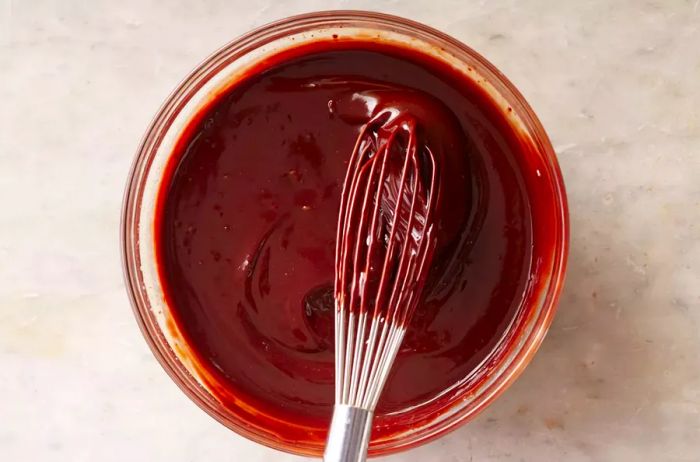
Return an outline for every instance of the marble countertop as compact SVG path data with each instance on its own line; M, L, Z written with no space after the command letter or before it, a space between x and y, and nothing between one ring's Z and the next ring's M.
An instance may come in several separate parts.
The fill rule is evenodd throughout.
M122 282L118 230L123 186L139 139L162 101L181 78L213 50L252 27L293 13L330 8L372 9L406 16L436 27L466 42L496 64L521 90L541 118L557 150L568 189L571 211L571 251L568 277L557 318L538 355L520 379L476 421L427 446L385 460L390 461L699 461L700 449L700 0L500 1L292 1L282 2L121 0L117 2L100 1L0 0L0 371L0 460L15 461L303 461L256 445L221 427L186 398L159 367L137 329Z

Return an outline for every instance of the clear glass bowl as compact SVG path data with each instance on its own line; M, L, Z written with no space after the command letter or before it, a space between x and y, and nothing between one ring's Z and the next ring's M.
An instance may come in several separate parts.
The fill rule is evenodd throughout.
M266 446L301 455L319 455L323 451L320 443L286 441L247 418L247 414L223 406L217 399L183 337L171 315L158 274L155 256L155 238L156 203L165 167L173 151L174 145L187 123L205 103L261 60L282 50L309 42L333 39L333 34L345 39L362 37L407 46L439 58L482 85L497 104L512 113L510 120L522 139L531 144L539 168L548 180L546 197L552 200L554 213L550 220L551 254L543 256L538 272L541 276L536 288L535 302L521 309L509 332L476 373L468 388L455 393L448 406L429 420L379 441L372 441L370 455L392 453L428 442L442 435L476 416L509 386L528 364L541 342L552 320L563 280L568 250L568 214L563 182L550 141L532 110L517 90L497 69L469 47L442 33L419 23L383 14L353 11L329 11L296 16L273 23L253 31L229 43L200 64L167 99L150 125L138 151L127 185L123 206L121 238L126 286L140 327L153 352L168 374L195 403L220 422L241 435Z

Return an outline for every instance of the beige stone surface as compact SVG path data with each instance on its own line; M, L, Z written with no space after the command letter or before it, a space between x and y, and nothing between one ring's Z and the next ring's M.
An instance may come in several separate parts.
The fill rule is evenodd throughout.
M476 421L425 447L386 459L393 462L542 461L700 461L700 9L698 0L493 1L164 1L142 0L98 1L0 0L0 461L298 461L302 459L260 447L226 430L191 403L159 368L136 327L122 283L118 231L122 189L139 139L163 99L195 65L220 45L251 28L292 13L331 8L371 9L398 14L435 26L472 46L498 66L522 91L541 118L557 150L569 193L572 232L569 272L558 315L540 352L522 377Z

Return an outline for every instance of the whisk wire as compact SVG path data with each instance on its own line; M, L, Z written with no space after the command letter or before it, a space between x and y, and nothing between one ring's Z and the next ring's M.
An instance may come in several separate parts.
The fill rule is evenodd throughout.
M359 314L358 332L355 341L355 348L354 355L356 359L353 364L350 376L349 395L351 401L357 394L360 368L364 358L366 320L367 322L367 303L369 298L367 294L370 284L367 271L372 255L377 248L369 242L374 236L373 228L376 224L378 218L376 212L378 201L374 200L375 213L371 215L370 231L363 244L361 236L357 236L355 245L354 264L355 274L359 274L359 287L353 289L351 296L351 304L359 303ZM371 163L369 184L365 191L363 199L359 229L364 229L367 216L365 212L371 201L381 190L384 172L384 161L382 165L379 179L375 179L374 174L377 165L376 161ZM361 271L360 264L361 259L365 260L365 271ZM367 249L363 259L362 251L364 245ZM373 182L377 184L376 191L372 193L374 186Z
M336 342L335 346L336 356L336 403L347 403L349 399L349 391L345 384L345 379L350 373L350 368L353 363L353 350L350 344L355 337L355 316L352 310L347 314L347 326L343 326L346 317L347 301L352 308L355 280L352 281L353 289L348 300L345 290L348 284L345 265L336 269L340 277L336 279L335 293L339 306L335 308L340 315L336 317ZM351 233L351 225L354 213L358 212L357 208L347 207L348 203L352 204L356 199L358 189L366 171L362 164L362 160L371 146L365 142L364 132L358 139L350 160L348 172L344 184L344 191L351 191L348 195L343 194L341 198L341 210L337 235L337 242L343 242ZM337 245L336 250L336 262L347 262L348 247Z

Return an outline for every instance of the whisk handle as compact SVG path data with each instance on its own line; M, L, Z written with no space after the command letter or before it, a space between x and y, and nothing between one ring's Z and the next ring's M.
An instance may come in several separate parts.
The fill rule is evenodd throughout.
M335 405L324 455L324 462L362 462L366 460L372 425L373 412L363 409L346 405Z

